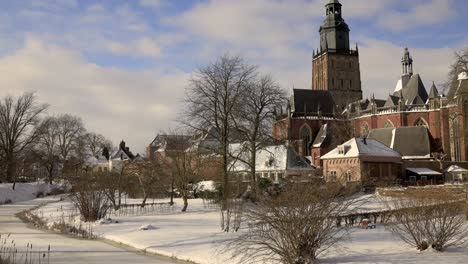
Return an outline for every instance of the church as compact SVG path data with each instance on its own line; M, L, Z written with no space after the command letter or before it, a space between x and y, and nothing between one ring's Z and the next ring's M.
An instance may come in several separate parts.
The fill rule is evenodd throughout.
M467 162L468 155L468 75L460 74L459 78L452 83L447 95L441 94L433 83L428 93L420 75L413 72L413 59L408 48L404 49L401 62L402 74L392 94L385 99L363 99L358 46L351 48L349 37L350 29L343 17L341 3L337 0L329 0L325 7L326 16L320 28L320 48L312 52L312 68L311 89L294 89L286 107L286 113L278 114L273 127L273 136L279 140L286 140L301 155L309 159L312 164L318 167L322 167L321 157L353 137L368 138L378 141L399 152L406 162L443 160L447 162Z

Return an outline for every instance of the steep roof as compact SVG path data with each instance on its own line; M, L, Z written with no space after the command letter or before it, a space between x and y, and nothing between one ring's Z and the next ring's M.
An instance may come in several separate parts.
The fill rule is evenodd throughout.
M397 106L398 104L399 98L398 96L390 95L389 96L386 101L384 105L384 107L388 107Z
M456 100L458 97L464 95L468 97L468 78L467 74L461 74L459 75L458 80L454 81L451 85L447 97L450 101Z
M414 126L412 127L384 128L374 129L369 132L368 138L377 140L396 151L402 154L403 157L407 159L416 158L429 158L431 154L429 133L426 127L418 126L419 127Z
M419 74L414 74L410 79L406 86L401 90L402 91L403 101L406 105L417 104L424 104L426 103L428 99L428 95L423 83L421 79ZM396 96L400 96L400 91L397 91L392 95Z
M319 132L318 132L312 145L312 147L316 148L317 147L327 147L331 140L330 139L329 133L328 124L325 124L321 126Z
M319 108L323 115L333 115L335 107L335 103L331 94L329 91L322 90L300 89L293 89L293 95L290 102L291 106L291 111L299 114L305 111L308 113L317 113Z
M368 138L353 138L348 141L337 147L325 155L320 158L323 159L348 158L360 157L362 156L385 157L401 157L400 153L393 150L382 143L376 140Z
M430 90L429 97L430 98L435 98L439 96L439 93L436 87L434 81L433 83Z
M293 149L285 145L279 145L275 146L269 146L256 152L256 171L282 171L290 169L297 170L311 170L316 169L308 163L306 159L297 154ZM234 144L230 144L230 150L234 156L240 155L240 158L247 159L249 154L245 150L242 143L238 143ZM244 163L239 160L235 160L230 164L231 171L250 171L249 167Z

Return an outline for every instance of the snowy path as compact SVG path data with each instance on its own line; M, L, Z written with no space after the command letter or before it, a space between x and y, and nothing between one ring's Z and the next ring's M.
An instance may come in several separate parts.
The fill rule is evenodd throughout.
M50 263L86 263L90 264L95 263L123 263L156 263L160 264L181 263L167 258L150 255L147 256L129 249L125 249L100 241L91 241L72 238L31 228L14 216L18 212L32 207L41 203L37 199L32 201L0 206L0 233L2 236L6 234L11 234L10 238L15 240L18 250L23 250L27 243L33 243L33 250L47 250L49 243L51 247Z

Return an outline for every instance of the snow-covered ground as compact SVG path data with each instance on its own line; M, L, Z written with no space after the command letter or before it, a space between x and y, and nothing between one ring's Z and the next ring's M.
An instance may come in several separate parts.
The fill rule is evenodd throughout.
M45 196L53 190L57 188L61 188L64 186L61 184L50 184L42 182L33 182L31 183L16 183L15 190L12 190L12 183L4 183L0 184L0 204L21 202L22 201L26 201L34 199L40 196Z
M176 211L150 216L119 217L115 218L119 223L94 224L93 229L94 233L107 239L129 245L138 249L186 260L190 260L201 264L234 263L233 261L228 260L229 254L223 253L224 243L237 235L233 233L226 234L220 231L220 219L218 210L205 206L202 200L198 199L189 200L188 212L184 213ZM428 251L421 253L402 242L396 238L382 226L367 230L354 228L349 240L342 241L336 249L320 257L324 263L465 263L468 258L468 249L466 245L461 248L452 248L443 253ZM36 214L52 221L59 221L63 219L73 221L68 215L73 212L66 201L47 205L37 210ZM381 208L382 204L381 199L374 195L367 195L359 198L365 201L358 211L375 210ZM149 230L141 230L141 226L150 226L154 227ZM182 201L176 200L177 204L181 205ZM128 202L138 202L136 199Z

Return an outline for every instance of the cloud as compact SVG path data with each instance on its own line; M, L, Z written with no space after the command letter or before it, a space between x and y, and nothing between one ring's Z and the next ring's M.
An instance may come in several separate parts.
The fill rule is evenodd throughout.
M155 9L159 9L162 5L163 4L161 0L140 0L139 2L141 6L146 7L152 8Z
M418 2L408 9L403 11L399 11L394 9L383 13L378 16L378 25L386 29L393 31L405 31L425 25L432 25L444 22L454 18L456 15L457 10L454 6L454 1L450 0L432 0L426 1Z
M85 120L88 130L104 134L115 142L125 139L135 152L141 152L159 129L167 129L180 109L180 102L183 98L184 88L189 77L187 73L176 70L149 69L137 72L109 67L103 67L90 63L79 53L59 46L47 44L39 39L29 37L22 48L11 54L0 59L0 69L3 73L0 77L0 97L9 94L19 94L25 91L35 91L40 100L51 104L50 113L68 113L80 116Z
M160 42L157 40L145 37L137 40L125 43L113 41L108 41L107 45L108 50L114 54L125 55L140 57L147 57L156 58L161 56L161 50L162 50Z

